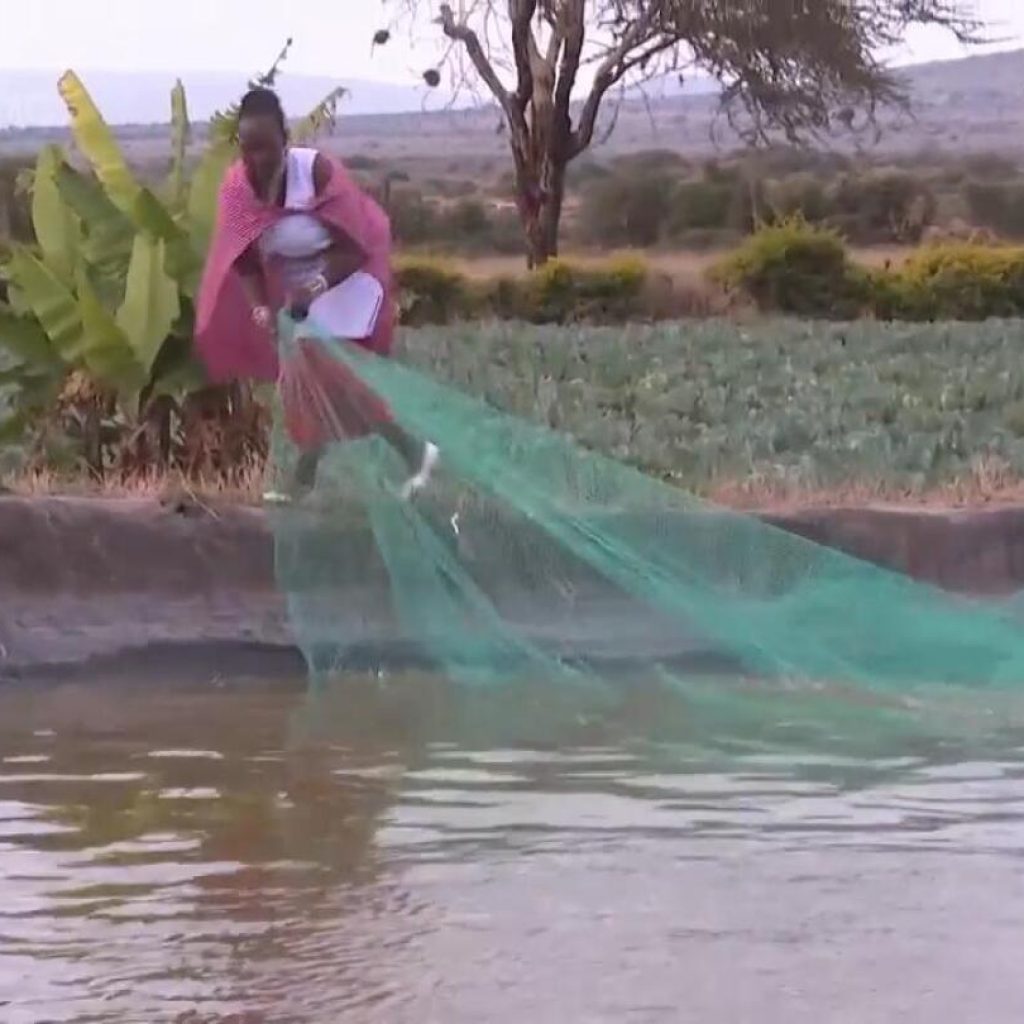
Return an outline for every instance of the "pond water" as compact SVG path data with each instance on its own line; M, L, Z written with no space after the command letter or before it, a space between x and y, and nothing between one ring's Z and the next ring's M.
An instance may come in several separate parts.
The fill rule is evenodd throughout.
M662 1022L792 1024L903 1022L1018 1022L1024 1018L1024 978L1018 966L1024 907L1024 731L976 732L970 743L920 741L857 753L736 744L640 742L609 730L538 742L459 740L368 715L344 698L312 704L301 688L243 681L188 686L105 682L0 689L0 1019L6 1024L133 1022L388 1022Z

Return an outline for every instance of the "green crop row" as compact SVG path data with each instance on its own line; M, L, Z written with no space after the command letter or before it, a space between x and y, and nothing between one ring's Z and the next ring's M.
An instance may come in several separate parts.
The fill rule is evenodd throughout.
M1020 358L1024 321L992 321L982 324L881 324L865 321L837 324L777 319L747 326L723 321L616 328L561 328L497 324L404 331L399 357L510 412L569 433L589 447L689 487L701 488L720 480L761 479L814 489L863 479L921 489L960 477L986 456L1005 463L1017 476L1024 474L1024 361Z

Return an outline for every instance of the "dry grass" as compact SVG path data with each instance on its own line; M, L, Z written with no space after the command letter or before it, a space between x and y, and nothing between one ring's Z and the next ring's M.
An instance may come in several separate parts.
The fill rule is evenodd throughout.
M114 478L98 481L85 476L71 476L46 470L35 470L0 480L0 490L22 497L60 496L77 497L150 499L167 503L188 500L201 504L206 503L252 505L259 504L264 487L264 473L261 467L254 465L239 469L230 483L220 479L189 479L177 472L163 473L152 470L126 478Z
M1024 480L999 460L982 459L964 476L927 489L911 489L883 481L853 480L835 488L815 488L789 485L769 478L755 477L739 480L721 479L700 490L703 497L715 504L745 512L780 512L841 507L873 507L942 509L1024 505ZM260 505L265 482L263 469L254 466L229 484L219 480L187 480L180 474L146 473L133 478L98 482L87 478L61 476L44 470L0 480L0 491L24 497L62 496L113 499L147 499L169 504L185 501L201 505Z
M728 250L624 250L608 251L580 250L563 252L562 258L584 267L605 264L611 259L622 257L634 257L642 259L653 271L667 275L675 282L706 287L706 273ZM526 272L525 258L517 255L484 255L471 257L453 256L444 260L470 279L479 280L517 276ZM899 265L915 248L896 245L850 249L851 259L866 266L881 268L887 261Z
M978 460L967 474L933 487L922 489L910 488L879 480L851 480L838 487L816 488L789 485L780 481L755 477L742 480L718 480L701 492L713 503L740 510L781 512L815 508L856 507L977 508L996 505L1024 505L1024 480L1006 464L992 457Z

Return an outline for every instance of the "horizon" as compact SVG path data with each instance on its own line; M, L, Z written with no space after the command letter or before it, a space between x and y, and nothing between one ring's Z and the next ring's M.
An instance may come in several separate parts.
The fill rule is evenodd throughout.
M135 77L157 91L151 98L164 110L175 79L181 79L186 88L190 119L197 125L238 97L239 90L254 72L194 68L181 72L157 68L142 69L82 67L72 68L26 67L22 68L0 68L0 80L26 76L52 78L52 94L48 84L46 96L18 97L14 103L0 95L0 134L22 131L50 131L66 128L67 114L56 88L57 79L67 69L79 75L105 115L126 99L122 94L104 95L114 84ZM452 103L442 87L433 89L402 82L336 78L291 71L286 63L276 88L287 106L298 108L297 117L319 100L332 85L347 83L354 88L339 110L339 118L394 116L421 113L463 112L492 104L490 94L483 94L483 105L468 97ZM998 49L972 50L962 55L932 60L912 60L891 66L905 68L960 63L967 60L1024 53L1024 39L1019 45ZM714 91L715 80L709 76L690 77L681 87L669 76L665 77L670 90L663 95L707 95ZM121 118L115 115L106 118L115 127L155 127L170 123L167 116ZM25 118L26 108L50 107L53 112L49 120L42 117ZM215 97L210 94L213 83L222 87ZM104 76L107 81L90 82L90 76ZM126 102L140 101L137 91ZM197 91L206 102L196 102Z
M312 106L332 85L345 83L355 87L339 109L340 116L384 115L451 109L450 90L425 88L420 75L438 62L438 33L395 32L387 47L371 48L372 33L384 23L379 3L356 7L346 12L344 32L325 32L322 26L340 22L327 0L309 0L301 10L284 10L266 0L181 0L172 9L141 6L134 0L108 0L110 11L104 25L117 24L118 34L107 32L74 0L47 0L7 14L0 44L0 76L31 79L24 88L0 91L0 130L56 128L66 124L66 112L56 90L56 80L66 68L78 72L112 123L146 125L166 124L169 89L179 77L190 94L190 115L198 122L236 98L248 79L270 65L287 37L295 39L278 85L287 106L300 112ZM945 31L919 27L910 32L903 45L882 56L893 67L907 67L1024 50L1024 5L1017 0L975 0L992 42L966 47ZM713 79L695 74L681 90L671 81L665 85L666 94L706 92ZM457 108L490 103L490 95L478 88L466 92ZM131 92L115 87L129 75L146 84ZM156 53L153 39L162 40Z

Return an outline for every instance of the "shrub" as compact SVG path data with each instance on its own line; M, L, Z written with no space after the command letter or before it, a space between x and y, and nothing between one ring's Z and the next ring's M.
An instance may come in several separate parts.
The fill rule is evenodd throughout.
M603 265L582 267L560 260L553 260L519 280L505 278L495 282L489 293L489 304L493 313L500 318L524 320L535 323L614 323L643 318L648 271L644 261L629 257L613 260Z
M896 319L977 321L992 318L1024 317L1024 248L953 243L926 247L915 253L898 269L875 277L873 282L874 304L879 315Z
M818 223L825 220L831 210L825 187L820 179L807 171L789 175L772 183L768 190L767 200L774 216L783 219L798 216L811 223Z
M846 175L839 179L829 197L834 224L842 227L847 236L855 241L867 243L894 242L900 243L917 242L934 219L937 206L935 196L928 184L909 172L898 170L882 170L859 175Z
M585 190L580 215L586 240L608 247L649 247L660 241L671 212L672 178L654 175L642 175L635 177L615 176L595 181Z
M679 183L672 197L672 205L670 227L673 236L677 238L684 233L695 230L721 230L731 226L729 222L736 186L733 182L704 181L696 180Z
M397 186L390 188L386 202L387 211L390 217L393 234L399 244L408 246L419 245L431 242L437 237L439 217L435 206L427 201L422 193L414 188Z
M1024 236L1024 182L1018 180L1010 182L976 181L968 182L964 189L964 195L972 220L979 225L993 229L1005 236L1014 237Z
M865 297L864 274L850 262L843 240L833 230L809 224L800 217L785 219L777 225L765 225L747 239L736 251L712 268L712 279L755 303L759 309L815 317L849 317L858 313Z
M646 276L646 267L641 261L634 259L620 259L602 267L579 268L560 261L553 261L530 275L527 282L528 293L531 297L531 320L542 323L591 322L618 322L640 315L639 302Z
M472 316L476 309L473 292L465 277L442 261L426 258L402 258L396 262L395 275L399 293L400 322L407 325L445 324Z

